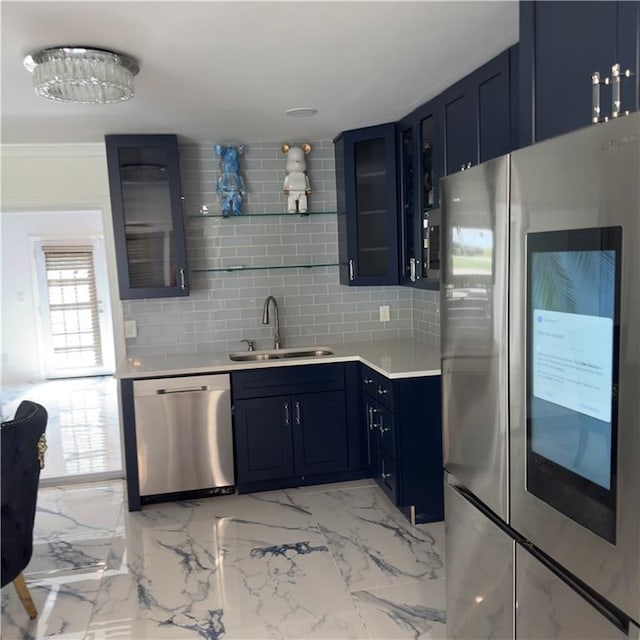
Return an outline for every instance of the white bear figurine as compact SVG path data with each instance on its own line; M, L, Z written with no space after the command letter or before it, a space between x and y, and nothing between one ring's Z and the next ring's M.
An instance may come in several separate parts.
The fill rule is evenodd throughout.
M287 209L289 213L298 213L302 214L307 213L307 197L311 192L309 180L306 174L306 160L305 155L311 151L311 146L305 143L298 147L292 147L287 144L283 144L281 148L282 152L287 155L286 166L287 174L284 180L283 193L288 196Z

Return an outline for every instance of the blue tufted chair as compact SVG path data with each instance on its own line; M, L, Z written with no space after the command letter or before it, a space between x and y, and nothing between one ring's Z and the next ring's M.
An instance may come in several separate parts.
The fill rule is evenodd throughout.
M33 549L33 531L40 471L43 466L45 446L44 434L48 416L44 407L31 401L24 401L19 405L13 420L3 422L0 429L0 477L1 509L0 513L1 587L13 581L20 598L30 618L37 617L37 611L23 577L22 572L30 561Z

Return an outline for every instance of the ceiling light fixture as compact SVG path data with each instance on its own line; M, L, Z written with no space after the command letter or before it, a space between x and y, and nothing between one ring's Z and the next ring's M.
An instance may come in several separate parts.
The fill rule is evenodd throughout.
M296 108L288 109L285 113L286 115L294 117L309 117L317 114L319 109L311 108L306 108Z
M56 101L85 104L101 104L114 103L128 100L134 96L134 87L133 78L139 71L138 62L129 56L112 51L81 46L61 46L42 49L27 56L24 61L25 68L32 73L35 92L39 95Z

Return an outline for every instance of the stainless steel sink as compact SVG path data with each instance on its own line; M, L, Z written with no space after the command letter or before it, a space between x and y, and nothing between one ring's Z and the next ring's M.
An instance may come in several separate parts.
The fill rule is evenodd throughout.
M249 351L230 353L229 356L230 360L243 362L252 361L264 361L280 359L297 358L312 358L333 355L333 351L325 348L303 347L304 348L286 349L281 349L265 351Z
M229 354L229 358L233 361L263 361L276 359L280 359L282 355L278 355L271 353L263 353L244 352L240 353L233 353Z
M308 357L317 357L321 356L332 355L333 351L326 349L314 349L316 350L294 351L290 351L283 353L282 358Z

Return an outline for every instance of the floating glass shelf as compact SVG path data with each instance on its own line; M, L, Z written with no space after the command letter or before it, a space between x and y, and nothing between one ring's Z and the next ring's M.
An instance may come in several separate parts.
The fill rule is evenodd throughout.
M241 265L215 268L196 268L189 270L193 273L213 273L222 272L245 271L265 270L274 269L285 269L302 268L306 269L324 267L332 267L339 266L339 263L320 263L316 264L301 264L283 265L261 266L245 266Z
M188 217L192 219L221 218L225 218L231 220L235 220L248 217L254 217L295 216L303 218L311 216L324 215L337 215L337 211L325 211L301 213L274 212L262 213L244 213L234 216L224 216L220 213L214 213L214 206L204 205L201 208L201 212L197 214L189 214ZM220 205L215 205L216 210Z

